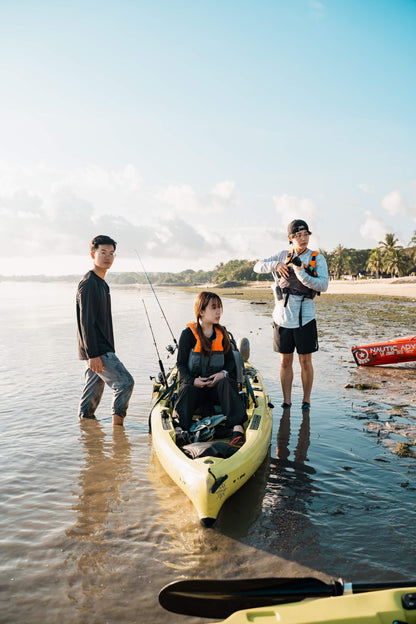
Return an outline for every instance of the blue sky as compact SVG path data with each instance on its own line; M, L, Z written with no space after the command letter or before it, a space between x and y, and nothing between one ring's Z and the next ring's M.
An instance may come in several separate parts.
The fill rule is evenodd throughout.
M386 232L393 232L407 245L416 227L415 113L416 1L404 0L387 1L323 0L225 0L82 2L0 0L0 198L1 274L82 272L89 267L88 242L97 233L108 233L119 242L116 270L138 270L136 248L149 270L208 269L227 259L265 257L286 246L286 224L294 217L306 218L314 234L310 246L330 250L340 243L355 248L374 247Z

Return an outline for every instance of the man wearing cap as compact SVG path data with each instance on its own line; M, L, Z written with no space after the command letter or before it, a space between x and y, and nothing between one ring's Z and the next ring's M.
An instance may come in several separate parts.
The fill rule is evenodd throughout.
M296 347L300 363L303 392L302 409L310 409L310 397L313 381L312 353L318 350L318 343L314 297L328 289L328 271L326 261L323 255L308 248L310 232L307 223L300 219L295 219L288 226L288 236L291 249L282 251L271 257L255 264L254 271L260 273L272 273L275 280L273 287L275 299L275 306L273 314L273 326L274 330L273 349L281 355L280 377L283 394L283 407L290 407L293 376L293 354Z

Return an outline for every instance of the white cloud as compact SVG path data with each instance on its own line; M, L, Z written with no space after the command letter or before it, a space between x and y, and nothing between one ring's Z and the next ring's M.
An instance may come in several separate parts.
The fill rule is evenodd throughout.
M190 185L172 185L156 190L144 182L132 164L114 171L95 166L65 172L42 165L31 167L13 167L0 161L0 227L2 266L0 273L5 271L6 260L11 267L11 258L26 258L25 271L29 271L40 258L71 258L69 265L74 266L73 257L81 257L88 261L88 243L96 234L110 234L118 243L118 264L128 262L129 258L136 262L134 250L138 249L142 258L152 260L151 265L164 262L166 267L176 271L179 262L187 263L188 267L215 265L231 258L254 258L269 255L287 245L286 226L292 218L304 218L312 228L318 212L312 200L283 195L273 199L281 224L244 221L245 207L238 207L234 181L224 179L213 186L205 195L200 193ZM58 271L59 267L54 259L52 268L45 259L45 272ZM220 220L211 216L222 212Z
M198 193L189 185L171 185L156 194L157 200L166 204L177 213L182 213L186 212L198 215L206 215L223 212L227 205L234 205L238 203L234 194L235 182L227 180L217 183L208 195L204 196Z
M364 214L365 219L364 223L360 227L360 234L362 238L372 243L376 243L377 244L384 239L386 234L390 231L388 226L378 217L370 211L366 211Z
M219 183L214 186L212 190L212 195L216 196L225 201L234 201L234 194L235 182L227 180Z
M144 257L186 259L192 267L201 258L216 257L224 253L232 254L233 248L222 233L223 223L219 224L205 217L234 202L234 183L230 181L219 182L205 198L188 185L170 186L157 193L145 184L134 167L129 165L117 171L93 166L66 172L41 165L23 168L0 163L0 235L2 242L0 253L3 259L2 272L7 261L10 266L19 256L26 259L25 268L26 272L42 258L88 256L88 245L92 237L99 233L109 234L117 240L119 261L133 256L136 248ZM52 270L56 273L57 267L54 259ZM166 202L172 207L167 215ZM45 260L46 272L50 272Z
M193 188L188 185L181 185L179 186L171 185L159 192L156 197L160 201L165 203L174 209L177 213L186 212L203 213L207 211L202 200Z
M409 209L404 199L399 191L396 190L391 192L384 197L381 202L382 207L391 215L394 216L398 215L405 216L409 216Z
M311 199L305 198L300 199L294 196L285 194L281 196L272 196L276 211L281 218L282 230L286 233L288 224L295 219L304 219L312 231L319 212L317 207Z
M68 187L80 193L87 194L97 191L104 191L108 192L121 191L125 193L136 193L142 188L142 180L136 168L132 164L128 164L120 170L107 170L95 165L86 166L86 168L73 171L63 174L53 187L53 191Z

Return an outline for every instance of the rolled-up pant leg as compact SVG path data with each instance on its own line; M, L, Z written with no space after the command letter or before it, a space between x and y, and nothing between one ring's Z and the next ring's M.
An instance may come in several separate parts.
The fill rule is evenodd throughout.
M115 354L110 352L101 356L103 366L103 370L100 374L95 373L88 368L86 372L86 383L81 400L79 412L80 416L92 417L101 399L105 383L112 388L113 394L112 413L121 417L125 417L131 395L133 390L134 384L133 378L122 363Z
M112 413L121 417L125 417L129 402L134 386L134 381L132 376L115 354L110 352L102 356L103 368L103 372L99 375L107 385L113 389L113 396Z

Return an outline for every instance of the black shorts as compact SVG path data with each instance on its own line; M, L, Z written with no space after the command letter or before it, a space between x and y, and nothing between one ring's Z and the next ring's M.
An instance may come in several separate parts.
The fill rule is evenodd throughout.
M285 354L293 353L296 347L298 354L307 354L312 353L318 350L318 341L316 320L314 319L302 327L296 328L287 328L279 326L273 322L273 347L274 351Z

